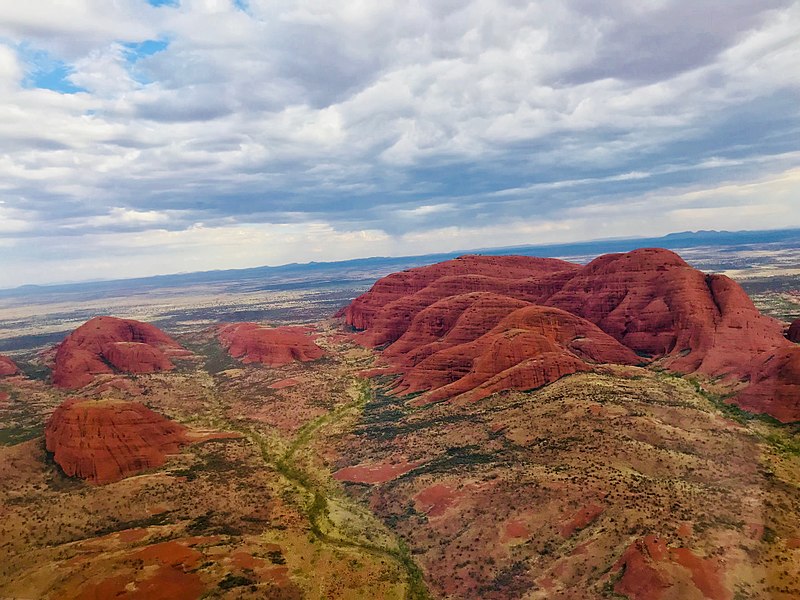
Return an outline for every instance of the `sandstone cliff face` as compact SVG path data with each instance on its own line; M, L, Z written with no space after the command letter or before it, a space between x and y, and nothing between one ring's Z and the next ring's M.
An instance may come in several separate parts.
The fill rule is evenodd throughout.
M324 352L314 341L310 334L311 328L300 326L291 326L270 328L254 323L236 323L219 327L217 337L231 356L245 363L259 363L273 367L286 365L295 361L304 362L316 360L323 356Z
M675 253L661 249L640 249L628 253L603 255L583 267L552 259L468 256L387 276L340 313L351 327L362 330L354 339L368 347L387 346L382 354L394 371L404 375L396 390L398 394L443 389L425 396L433 400L464 393L473 382L480 389L475 396L503 389L542 385L564 374L588 369L590 363L611 362L634 364L632 353L639 354L638 362L657 360L659 365L677 373L697 373L722 379L736 389L742 382L753 384L734 399L750 410L769 413L783 420L800 420L800 408L792 400L800 383L787 354L767 368L769 357L793 346L784 336L784 324L760 314L740 286L725 276L707 275L691 267ZM594 356L583 356L545 336L494 329L515 310L532 305L556 307L592 323L627 348L627 357L604 342ZM497 357L491 369L481 357L490 354ZM592 340L600 339L595 331Z
M752 384L733 398L734 402L748 411L768 414L785 423L800 420L800 346L788 346L763 354L756 362L750 380Z
M745 293L736 283L724 276L706 275L690 266L672 252L658 249L642 249L625 254L605 255L589 263L557 293L548 299L547 303L586 318L635 351L656 357L667 357L663 365L674 371L740 378L746 376L754 357L785 343L780 323L759 313Z
M424 290L439 280L439 284L409 304L411 313L408 319L425 307L440 299L457 294L478 291L493 291L508 292L523 280L540 278L543 289L551 285L557 290L561 274L577 271L578 266L561 260L516 256L476 256L468 255L449 261L396 273L380 279L368 293L357 298L340 313L356 329L366 330L375 329L374 333L380 336L382 341L375 340L372 345L394 341L403 331L396 331L406 320L403 303L395 308L392 304ZM538 286L530 284L527 293L533 295ZM375 327L374 320L379 315L383 322ZM555 282L551 284L548 276L555 278ZM388 326L397 321L397 326Z
M509 389L523 390L537 388L552 382L567 374L590 370L592 363L638 364L642 361L630 350L589 322L559 309L530 305L512 311L485 334L472 341L448 346L407 369L396 390L399 393L411 393L429 390L419 401L436 401L462 395L465 399L476 400L498 391Z
M96 400L70 399L60 405L49 419L45 429L46 447L66 475L80 478L94 484L102 484L114 482L141 471L160 466L165 462L167 455L176 453L187 441L184 427L150 410L140 403L114 400Z
M14 375L19 373L19 370L16 364L9 358L0 354L0 377Z
M190 354L173 339L153 325L129 319L121 319L113 317L96 317L79 327L58 346L53 373L53 382L56 386L69 389L76 389L87 385L93 381L95 374L128 373L149 373L174 369L170 358L185 356Z

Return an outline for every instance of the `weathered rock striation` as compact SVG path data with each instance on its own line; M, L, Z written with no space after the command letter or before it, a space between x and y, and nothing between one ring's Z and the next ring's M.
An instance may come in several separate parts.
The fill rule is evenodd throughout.
M324 354L323 349L318 346L310 334L313 329L305 326L287 326L271 328L255 323L244 322L226 325L219 328L217 334L219 340L231 356L240 360L244 363L259 363L273 367L286 365L295 361L306 362L321 358Z
M64 402L54 411L45 428L46 447L66 475L80 478L94 484L102 484L114 482L141 471L162 465L169 454L174 454L188 441L184 427L150 410L140 403L115 400L90 400L75 398Z
M792 346L780 321L761 315L741 287L726 276L704 274L670 251L654 248L601 256L583 266L558 260L512 256L498 257L468 256L387 276L340 312L347 324L360 331L354 338L367 347L385 347L383 357L392 372L403 374L396 393L427 392L427 399L440 399L468 392L471 384L481 388L476 397L504 389L543 385L565 374L591 368L590 363L607 362L634 364L633 352L640 362L658 361L659 366L681 374L695 373L719 379L736 391L747 385L733 400L755 412L764 412L786 421L800 420L800 380L793 369ZM588 338L598 343L603 332L626 348L625 353L603 341L593 356L580 356L563 335L548 339L557 349L507 324L498 331L499 324L514 312L535 305L557 308L599 327ZM587 335L585 325L578 334L573 321L568 330L578 336ZM777 352L780 360L770 361Z
M749 411L768 414L785 423L800 420L800 346L788 346L763 354L755 364L750 379L750 385L734 397L735 404Z
M769 351L785 343L780 322L760 314L740 286L725 276L705 274L689 265L673 252L657 249L643 249L623 254L604 255L592 261L582 269L558 292L546 300L546 304L556 306L588 319L634 351L658 358L665 357L663 366L677 372L722 376L744 377L749 373L751 360L758 354Z
M71 333L57 348L52 379L56 386L69 389L76 389L90 384L98 374L128 373L137 374L173 370L174 366L171 359L177 357L184 357L191 354L164 332L152 325L134 320L111 317L95 317Z
M15 375L19 373L19 369L13 360L5 356L0 355L0 377L4 376L8 376Z
M561 260L514 256L477 256L469 255L454 260L392 274L379 280L368 293L357 298L347 307L340 312L348 324L357 329L367 330L357 338L362 344L373 347L394 342L407 330L416 314L439 300L466 293L487 292L531 302L539 303L560 288L579 267Z
M565 375L590 370L593 363L639 364L642 360L630 350L589 322L559 309L530 305L511 312L489 331L473 341L450 346L431 355L407 369L396 389L398 393L413 393L429 390L417 402L432 402L463 395L464 399L477 400L498 391L510 389L523 390L537 388L552 382Z

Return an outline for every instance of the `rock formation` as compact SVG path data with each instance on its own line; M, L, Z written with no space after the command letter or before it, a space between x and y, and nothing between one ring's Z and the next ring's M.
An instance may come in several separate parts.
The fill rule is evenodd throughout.
M47 423L45 430L46 447L65 474L81 478L95 484L103 484L117 481L132 474L162 465L168 455L176 453L187 441L185 428L150 410L140 403L115 400L88 400L75 398L65 401L54 412Z
M396 393L428 392L425 397L432 400L465 393L473 383L476 397L504 389L541 385L565 374L588 369L593 362L616 362L626 364L650 361L679 374L695 373L720 379L734 390L752 384L733 401L784 420L800 420L800 407L793 400L800 385L782 323L760 314L742 288L726 276L702 274L668 249L641 249L626 253L603 255L583 267L558 260L512 256L496 257L468 256L387 276L340 312L348 325L360 331L354 339L367 347L385 347L383 357L392 372L403 374ZM559 317L571 334L554 336L545 344L541 335L522 332L510 324L498 325L518 310L537 305L558 308L597 326L588 337L595 356L581 356L573 347L589 330L564 316ZM598 334L604 333L620 343L614 348ZM780 360L769 362L776 352Z
M658 358L665 357L663 365L676 372L739 377L746 375L755 356L785 343L780 322L760 314L740 286L725 276L704 274L689 265L673 252L657 249L644 249L622 254L612 254L599 257L584 267L558 292L546 300L546 304L553 305L588 319L634 351Z
M751 384L733 398L734 402L744 409L752 412L768 414L785 423L800 420L800 346L787 346L761 355L754 365L750 380Z
M787 337L791 342L796 343L800 343L800 319L797 319L790 325L787 331Z
M0 354L0 377L14 375L19 373L19 370L16 364L9 358Z
M186 356L190 354L173 339L153 325L133 320L110 317L97 317L90 320L70 334L57 348L53 373L53 383L61 388L74 389L89 385L97 374L128 373L149 373L174 369L171 358Z
M489 292L531 302L539 302L560 288L579 267L561 260L514 256L465 256L454 260L392 274L379 280L368 293L357 298L340 313L353 328L367 330L359 338L360 343L373 347L393 342L401 336L410 325L416 314L437 301L456 295L475 292Z
M312 328L301 326L288 326L271 328L254 323L235 323L220 327L217 334L219 340L231 356L240 360L244 363L259 363L273 367L289 364L295 361L303 362L312 361L322 357L325 353L314 341L310 333Z
M395 391L406 394L429 390L420 401L436 401L464 394L470 399L479 399L498 391L509 389L525 390L543 386L563 376L577 372L591 370L591 363L639 364L642 360L630 350L589 322L559 309L530 305L511 312L489 331L473 341L449 346L434 353L407 369Z

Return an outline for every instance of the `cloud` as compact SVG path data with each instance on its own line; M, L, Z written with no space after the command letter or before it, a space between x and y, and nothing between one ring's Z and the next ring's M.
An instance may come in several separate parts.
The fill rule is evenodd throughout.
M342 255L413 252L448 241L457 247L486 246L528 236L570 238L641 234L647 217L688 230L699 220L712 229L714 216L734 228L800 225L796 197L762 183L798 167L800 84L791 74L800 62L800 1L715 0L704 5L704 18L698 18L696 6L675 0L654 3L514 0L341 2L330 0L189 0L157 6L143 0L63 0L56 12L48 2L33 0L0 6L0 186L2 206L25 224L0 228L0 239L16 260L53 262L78 268L80 254L91 264L107 239L142 239L141 252L165 258L153 263L118 254L116 274L183 268L197 239L237 266L303 258L316 235L340 246ZM669 196L692 189L727 189L759 185L764 215L754 218L758 201L739 214L726 209ZM288 236L303 243L257 244L260 250L247 259L229 248L224 235ZM56 231L64 245L46 244L28 257L22 249L34 238L48 239ZM610 216L585 227L581 214L600 215L604 206ZM621 219L617 213L626 205L643 220ZM33 76L50 64L50 80ZM8 275L2 286L21 281Z

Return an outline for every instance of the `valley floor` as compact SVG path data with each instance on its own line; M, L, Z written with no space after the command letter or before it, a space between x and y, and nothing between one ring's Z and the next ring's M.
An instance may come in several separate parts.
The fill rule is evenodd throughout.
M597 373L572 375L534 392L503 392L474 403L446 402L416 408L387 392L391 379L364 380L359 374L372 366L374 352L352 345L331 322L320 325L320 343L328 352L320 361L275 369L241 365L228 357L209 334L188 334L179 340L200 356L172 373L134 376L139 401L198 432L225 432L187 447L163 467L101 487L66 478L44 450L41 427L49 414L67 395L33 378L13 377L0 381L0 466L0 598L109 598L123 593L132 598L543 598L788 599L800 596L800 449L794 429L736 411L695 383L652 370L610 366Z

